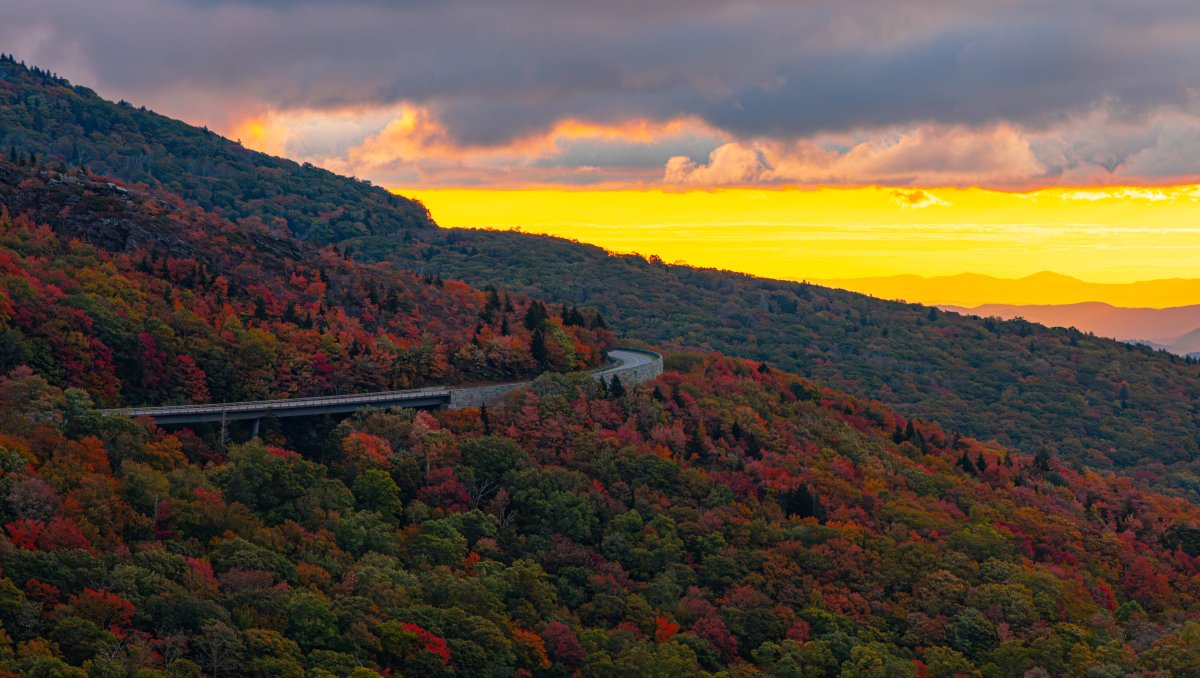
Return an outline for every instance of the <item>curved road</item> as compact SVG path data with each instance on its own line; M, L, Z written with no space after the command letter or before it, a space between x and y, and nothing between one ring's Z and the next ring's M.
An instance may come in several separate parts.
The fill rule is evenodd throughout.
M608 378L615 375L626 374L643 367L657 364L661 366L662 358L660 354L642 350L634 350L623 348L616 348L608 352L609 357L617 363L613 366L593 371L593 375L597 378L603 377ZM638 383L646 380L642 379Z
M529 385L528 380L500 385L459 388L437 387L347 395L192 405L123 408L102 410L107 415L133 417L148 416L154 418L158 424L165 425L260 419L267 417L290 417L351 412L370 407L427 407L448 406L455 409L496 401L508 392ZM662 355L649 351L619 347L607 353L615 364L595 370L591 374L597 379L610 379L617 375L626 383L639 383L652 379L662 372Z

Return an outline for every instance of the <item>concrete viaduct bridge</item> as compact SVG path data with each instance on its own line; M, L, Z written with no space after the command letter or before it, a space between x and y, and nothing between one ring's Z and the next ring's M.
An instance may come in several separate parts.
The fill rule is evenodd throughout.
M497 385L458 388L436 387L346 395L192 405L123 408L102 410L107 415L131 417L150 416L160 425L176 425L253 420L256 435L260 419L269 417L280 418L346 413L368 408L404 407L409 408L447 407L457 409L494 403L509 392L529 385L528 380ZM610 380L614 376L620 376L622 382L629 384L640 383L656 378L663 370L663 360L661 354L640 349L619 347L608 352L612 364L592 371L593 378Z

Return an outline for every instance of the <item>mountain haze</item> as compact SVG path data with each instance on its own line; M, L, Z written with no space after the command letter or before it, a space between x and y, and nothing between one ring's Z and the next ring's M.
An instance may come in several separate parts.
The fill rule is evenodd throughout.
M989 304L1030 305L1061 305L1100 302L1119 307L1142 308L1164 308L1190 305L1200 298L1200 279L1169 279L1122 283L1094 283L1051 272L1042 272L1017 279L1007 279L972 273L949 276L928 277L906 275L845 279L813 280L818 284L854 291L886 299L903 300L927 305L973 307Z
M1146 342L1184 356L1200 349L1200 305L1164 308L1122 308L1099 302L1089 302L1077 304L1055 305L1025 305L987 304L972 308L956 306L940 306L944 310L984 317L996 317L1007 320L1018 318L1054 327L1070 327L1123 341Z

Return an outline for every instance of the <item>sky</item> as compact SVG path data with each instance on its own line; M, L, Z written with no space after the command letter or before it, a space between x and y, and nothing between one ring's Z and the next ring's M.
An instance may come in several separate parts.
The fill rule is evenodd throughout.
M810 277L848 277L926 270L1021 275L1045 268L1106 281L1190 274L1200 214L1193 188L1200 180L1200 4L1192 0L918 0L903 3L860 0L603 0L344 0L334 3L311 0L0 0L0 44L20 58L117 97L217 130L256 149L310 162L424 198L442 224L534 227L626 250L656 247L664 258L704 263L720 254L698 248L693 229L703 225L709 242L735 242L743 253L730 265L773 275L789 266ZM620 220L607 222L579 215L583 205L625 205ZM643 239L596 239L598 228L644 234ZM1125 199L1161 187L1170 200ZM745 216L747 201L761 207L771 218ZM892 249L897 238L926 244ZM669 208L703 217L670 217Z
M509 228L568 237L619 252L656 255L666 261L729 269L782 279L818 281L918 273L924 276L948 276L968 271L1015 279L1048 270L1090 281L1126 283L1142 280L1200 277L1200 185L1168 188L1048 189L1017 193L972 188L913 189L890 187L850 188L843 187L798 191L741 188L686 192L654 190L621 192L558 190L490 191L455 189L412 191L444 224ZM1183 303L1200 303L1195 297Z

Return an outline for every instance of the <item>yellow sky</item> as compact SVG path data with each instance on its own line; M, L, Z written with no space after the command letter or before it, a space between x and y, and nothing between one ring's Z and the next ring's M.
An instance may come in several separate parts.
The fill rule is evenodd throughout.
M731 189L687 192L645 191L414 189L396 191L423 200L441 226L513 228L576 239L619 252L633 252L782 279L852 278L910 273L933 277L968 272L1011 278L1048 270L1090 281L1113 283L1176 277L1200 278L1200 186L1143 188L1047 189L1023 193L968 189L901 189L878 187L806 190Z

